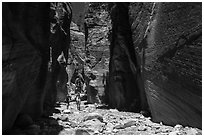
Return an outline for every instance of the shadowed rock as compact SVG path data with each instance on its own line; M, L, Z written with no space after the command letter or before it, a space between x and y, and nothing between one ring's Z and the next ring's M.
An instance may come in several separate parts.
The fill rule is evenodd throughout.
M68 77L66 73L66 64L68 57L68 50L70 46L70 27L72 16L72 11L70 3L58 3L53 2L51 5L50 15L51 21L51 28L50 41L52 55L51 57L52 59L51 70L48 74L48 78L45 89L47 93L46 96L46 100L44 105L47 110L51 109L51 107L55 104L57 96L57 91L65 94L67 91L66 86L67 80L68 82ZM61 62L57 60L60 54L64 61ZM63 56L61 55L62 53L63 51Z
M43 107L44 97L45 92L43 91L46 79L47 64L49 57L48 50L49 52L49 3L3 3L2 9L3 15L2 23L3 27L2 34L3 38L2 51L3 56L2 73L2 118L3 122L2 128L3 132L11 128L19 113L28 114L31 118L35 119L41 115L43 111Z
M3 27L2 34L3 38L2 51L3 56L2 61L3 62L2 67L2 107L2 122L3 124L2 129L4 133L11 128L19 114L25 114L27 117L27 119L35 119L40 117L43 112L44 98L46 93L46 97L49 96L46 100L46 104L52 104L56 97L56 81L58 77L59 68L60 69L56 59L59 54L63 51L67 60L67 53L64 51L67 51L69 44L70 37L69 30L69 25L71 21L70 10L72 9L66 10L68 14L64 14L62 19L67 18L64 20L59 19L61 27L63 28L63 32L59 30L59 26L55 29L56 35L50 37L50 16L52 13L50 10L50 3L27 3L21 2L19 3L3 3L2 10L3 14L3 18L2 23ZM53 61L52 72L48 72L49 50L50 52L49 44L54 45L52 53ZM24 118L18 118L17 123L21 123ZM62 8L65 5L61 4Z
M129 21L128 8L129 3L115 3L112 8L111 13L111 17L113 25L111 40L110 51L109 77L108 84L109 89L108 90L108 101L111 107L116 108L123 110L134 111L147 110L148 108L146 97L142 81L140 65L139 59L136 55L134 51L131 28Z

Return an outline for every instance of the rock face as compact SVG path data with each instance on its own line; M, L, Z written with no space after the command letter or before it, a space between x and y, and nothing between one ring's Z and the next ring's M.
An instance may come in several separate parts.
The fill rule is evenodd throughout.
M43 107L45 102L50 103L56 96L56 82L58 75L59 68L59 64L56 63L56 56L61 53L62 49L67 50L70 38L69 37L69 22L71 21L70 17L70 9L68 12L69 14L64 14L63 18L68 18L63 22L62 18L58 21L62 21L62 27L67 34L66 36L63 36L62 31L59 31L59 27L55 27L54 30L56 32L53 37L50 37L50 15L54 14L50 10L50 3L20 3L3 3L2 9L3 15L3 21L2 19L3 30L2 37L3 35L2 54L2 92L2 131L5 132L14 126L14 122L17 127L21 122L25 123L24 126L26 126L26 123L32 123L32 119L39 118L43 113ZM48 63L49 59L50 43L54 46L52 53L53 61L52 72L48 72ZM56 9L60 12L62 10ZM63 46L67 48L61 47ZM58 65L58 69L56 66Z
M44 89L47 68L47 64L49 57L48 50L49 52L49 3L3 3L3 17L2 21L3 27L2 34L3 38L2 51L2 91L2 128L3 132L12 127L16 119L19 114L27 114L33 118L39 117L42 113L43 109L44 95L43 87Z
M111 18L113 26L110 49L110 58L108 86L109 87L107 92L109 105L118 108L127 108L134 111L141 110L150 110L154 121L172 125L179 123L201 128L202 103L201 90L202 62L201 40L202 34L201 7L201 3L130 3L130 6L126 3L117 3L115 4L109 4L112 8L111 12L112 16Z
M71 34L71 43L70 47L71 45L70 49L71 47L70 51L72 56L72 59L77 61L77 62L81 63L80 58L83 60L85 59L85 37L84 33L80 31L78 26L73 22L72 21L70 30ZM74 56L76 57L73 57ZM80 57L77 57L78 56Z
M202 62L202 3L90 3L88 7L88 11L85 17L88 31L87 48L88 48L91 67L97 72L95 82L99 85L100 78L103 73L108 70L109 57L110 57L109 72L107 87L107 99L110 106L120 110L137 111L150 109L153 121L171 125L181 124L185 126L190 126L202 128ZM56 60L63 50L67 62L70 39L71 34L73 34L72 40L76 39L76 52L83 51L84 39L85 36L75 27L70 33L69 27L71 22L71 11L68 3L53 3L50 11L50 3L3 3L2 10L2 131L5 132L14 126L26 127L28 125L33 124L33 120L41 116L43 112L43 103L45 108L50 107L55 103L57 92L56 84L59 80L59 89L63 91L66 90L65 84L67 77L65 69ZM118 129L131 127L135 128L137 122L133 120L126 123L119 124L118 126L109 124L107 131L111 131L118 132ZM103 130L103 125L101 121L91 119L82 126L87 126L94 124L98 125L98 129ZM140 125L137 129L139 131L149 131L148 127L144 125ZM196 134L194 130L189 128L187 134ZM179 133L176 130L169 133L174 135ZM111 14L111 22L110 20L109 7L112 7ZM169 131L164 128L158 128L163 132ZM50 59L51 65L48 73L48 63ZM66 115L60 121L67 121ZM50 15L51 17L51 35L50 32ZM118 122L116 118L113 123ZM83 59L84 54L80 54ZM77 127L73 123L72 127ZM92 86L96 89L98 86ZM40 129L37 126L36 131ZM175 126L176 129L181 127ZM52 54L50 58L50 50Z
M87 39L86 44L87 58L91 59L90 60L89 65L90 69L98 73L94 74L96 77L95 82L96 80L97 86L93 86L93 90L95 90L99 96L100 97L104 96L104 86L102 83L102 75L108 71L109 60L110 56L110 49L109 51L110 42L109 37L110 39L110 32L112 27L108 7L108 3L100 2L89 2L91 3L87 4L87 8L88 8L85 15L85 22L86 26L84 30L85 30L85 39ZM92 103L93 101L88 100ZM92 96L94 98L98 98L93 96Z
M89 3L88 9L86 14L85 17L85 22L87 25L88 34L87 43L86 47L89 52L90 56L92 56L95 58L95 62L92 62L93 67L94 66L94 70L98 70L100 74L100 70L102 71L101 73L106 70L108 70L108 64L105 64L105 61L109 59L110 55L109 54L109 47L110 43L109 38L109 34L112 27L111 24L110 15L108 11L108 3L96 2L92 3ZM93 65L97 62L98 62L96 66L95 66Z
M110 49L110 53L109 76L109 87L108 91L109 105L114 108L119 108L117 109L123 110L134 111L147 110L148 108L146 97L142 81L139 58L137 57L137 53L133 52L134 50L131 28L129 21L129 14L128 16L129 7L128 9L129 3L117 3L113 5L111 12L111 17L113 25L111 42Z
M84 43L85 38L83 33L80 31L79 30L78 26L73 22L71 22L70 27L70 39L71 37L69 52L68 60L68 64L66 67L66 72L65 69L61 69L59 73L59 77L58 79L60 82L60 86L58 86L57 93L57 101L64 101L67 93L66 86L67 80L69 84L71 81L71 79L73 83L76 76L75 72L76 64L74 63L79 62L79 64L80 68L84 68L83 67L84 62L83 61L85 57L84 45L85 41ZM68 78L66 77L68 74Z
M50 57L51 69L48 73L48 78L45 89L47 93L46 95L45 108L49 109L55 104L57 96L58 94L58 99L60 93L62 94L66 92L66 85L68 78L66 71L66 68L65 63L67 62L68 58L68 50L70 46L70 27L72 16L72 12L71 8L70 3L58 3L54 2L50 4L50 15L51 23L50 21L51 26L50 43L51 53ZM58 61L59 57L62 53L62 51L64 56L62 56L63 61L61 63Z
M188 125L201 128L202 110L202 69L202 28L201 12L202 7L202 3L131 3L129 11L130 20L133 34L133 40L136 52L140 53L141 63L141 67L144 75L145 89L150 107L153 120L159 122L161 121L166 124L173 125L179 123L184 125Z

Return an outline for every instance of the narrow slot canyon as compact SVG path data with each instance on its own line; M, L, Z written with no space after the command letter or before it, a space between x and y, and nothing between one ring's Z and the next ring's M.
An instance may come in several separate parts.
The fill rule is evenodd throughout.
M196 2L98 2L2 2L2 135L9 135L202 135L202 2Z

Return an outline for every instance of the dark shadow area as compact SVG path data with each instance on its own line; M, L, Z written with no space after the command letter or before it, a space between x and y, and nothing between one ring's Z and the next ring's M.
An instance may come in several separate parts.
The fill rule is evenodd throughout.
M63 126L59 125L58 121L52 117L51 117L52 115L46 115L48 116L43 115L42 117L34 121L31 121L30 125L23 125L25 124L29 124L28 119L21 119L20 124L15 124L11 129L6 131L1 134L6 135L57 135L64 129ZM49 114L55 113L59 113L61 112L57 109L54 109L53 108L52 113L50 112L51 113Z
M53 113L59 113L61 112L57 109L53 109Z
M55 107L60 107L60 103L58 102L56 102Z

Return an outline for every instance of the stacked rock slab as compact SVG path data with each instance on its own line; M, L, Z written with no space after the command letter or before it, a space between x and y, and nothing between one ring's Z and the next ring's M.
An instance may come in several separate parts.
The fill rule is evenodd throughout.
M129 11L130 19L132 25L133 39L134 45L136 50L140 55L145 84L145 89L150 107L153 120L158 122L162 122L166 124L173 125L179 124L202 128L202 54L202 3L131 3Z

